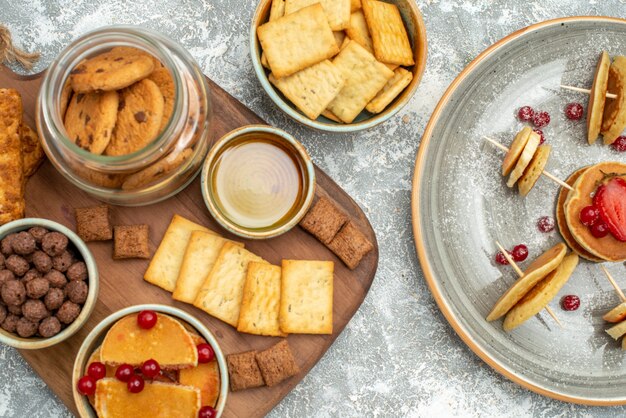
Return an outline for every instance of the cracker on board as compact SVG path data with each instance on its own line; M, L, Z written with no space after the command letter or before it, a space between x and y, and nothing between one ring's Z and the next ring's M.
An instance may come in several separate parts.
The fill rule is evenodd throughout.
M351 0L286 0L285 5L285 16L306 7L316 3L320 3L326 15L329 25L333 31L339 31L347 28L349 24Z
M410 66L414 64L413 51L397 5L375 0L362 0L362 5L365 18L372 38L374 50L374 54L378 60L385 63Z
M170 292L174 291L188 242L193 231L202 231L215 234L216 233L203 226L175 214L162 239L144 275L144 279L150 283L154 284Z
M280 315L279 319L281 330L287 333L326 334L332 334L333 326L333 283L334 263L329 261L287 260L282 260L282 267Z
M226 242L222 248L213 268L202 285L194 302L194 306L237 328L248 265L250 261L265 262L262 258L231 242Z
M370 35L368 27L362 10L359 10L351 14L350 23L349 27L345 30L348 37L358 43L372 54L374 50L373 47L372 39Z
M338 47L321 5L317 3L273 21L267 22L257 28L258 37L269 64L276 78L282 78L333 56L339 51Z
M257 335L276 336L287 336L280 330L279 321L281 268L267 263L250 262L248 266L248 270L244 287L241 307L237 329L238 331Z
M324 61L306 68L292 75L277 80L271 73L269 79L288 99L310 119L316 119L328 105L337 95L345 83L344 78L344 73L329 60Z
M333 62L343 73L346 78L345 84L335 99L329 104L328 109L345 123L351 123L357 116L385 85L395 73L383 64L377 61L375 57L355 41L350 41L347 45L335 58Z
M185 251L180 271L176 282L176 286L172 296L175 300L179 300L188 303L193 303L199 290L213 267L223 246L229 240L218 235L201 231L193 231L191 235ZM243 247L243 243L233 242L237 245Z
M409 85L414 75L409 71L401 67L397 67L394 72L394 75L376 96L366 107L366 110L372 113L380 113Z

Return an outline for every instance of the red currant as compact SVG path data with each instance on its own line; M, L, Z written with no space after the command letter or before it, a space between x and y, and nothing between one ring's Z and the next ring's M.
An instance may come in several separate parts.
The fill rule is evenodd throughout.
M522 106L518 111L518 118L522 121L529 121L533 118L534 114L534 110L529 106Z
M217 416L217 413L215 409L210 406L204 406L199 410L198 417L199 418L213 418Z
M155 311L149 310L143 310L138 314L137 318L138 326L144 329L150 329L156 324L157 320L157 315Z
M205 343L204 343L197 345L198 357L198 363L207 363L213 360L215 357L214 351L210 345Z
M134 369L131 365L127 364L121 364L117 369L115 375L117 379L123 382L127 382L129 381L131 377L135 375Z
M626 136L620 136L614 141L612 145L613 149L619 152L626 152Z
M579 215L580 222L584 225L588 227L595 224L598 220L600 215L599 209L596 207L591 205L583 208Z
M534 114L532 119L534 124L536 128L541 128L548 125L550 122L550 116L548 112L542 111Z
M104 364L100 362L94 362L88 365L87 374L92 377L96 381L105 377L106 375L106 368Z
M142 377L137 375L133 375L127 383L127 387L130 392L133 393L137 393L141 392L144 388L145 383Z
M544 143L545 141L545 136L542 130L538 129L533 129L534 132L540 136L540 145Z
M527 246L523 244L519 244L513 248L512 255L513 260L517 262L520 262L525 260L528 256L528 250Z
M141 371L143 375L151 379L159 375L161 369L159 364L156 360L152 359L149 359L144 362L141 368Z
M77 384L77 389L82 395L89 396L94 394L96 390L96 381L92 376L87 375L80 378Z
M561 306L563 310L569 311L573 311L577 310L580 306L580 299L578 296L574 295L565 295L561 300Z
M591 234L596 238L602 238L609 234L609 230L608 226L604 221L600 220L594 224L589 227Z
M544 216L540 218L539 218L537 222L537 226L540 231L544 233L547 233L552 231L555 227L555 222L553 218L548 216Z
M508 265L509 263L508 261L502 252L498 252L495 257L495 258L496 263L503 265Z
M565 110L565 114L568 119L573 120L578 120L582 118L583 114L583 106L579 103L570 103L566 106Z

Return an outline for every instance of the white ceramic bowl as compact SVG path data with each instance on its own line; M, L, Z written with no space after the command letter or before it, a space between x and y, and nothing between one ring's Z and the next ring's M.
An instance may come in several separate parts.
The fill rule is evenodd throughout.
M83 306L79 315L70 325L57 334L49 338L35 337L22 338L16 334L8 332L0 328L0 342L14 347L20 349L39 349L49 347L65 340L73 335L85 324L92 312L95 306L99 289L99 277L95 259L83 240L78 237L72 230L56 222L39 218L26 218L10 222L0 227L0 240L12 233L27 230L32 227L38 226L43 227L51 231L56 231L65 235L78 251L86 265L88 273L88 278L87 282L89 287L87 299Z
M72 383L74 401L80 416L84 418L94 418L98 417L86 397L77 391L77 382L86 372L87 362L92 353L102 342L107 332L117 321L126 316L145 310L150 310L171 316L186 323L196 330L213 348L218 365L220 376L220 387L218 400L216 408L218 418L223 414L229 390L229 379L226 361L223 353L215 337L201 322L191 315L177 308L159 304L145 304L128 307L113 313L101 321L87 336L79 349L73 366Z

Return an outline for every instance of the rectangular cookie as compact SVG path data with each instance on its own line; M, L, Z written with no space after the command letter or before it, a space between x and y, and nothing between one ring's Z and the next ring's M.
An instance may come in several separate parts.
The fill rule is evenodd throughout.
M394 75L386 84L383 88L370 103L366 106L366 110L372 113L380 113L409 85L413 78L413 74L409 71L401 67L397 67L394 72Z
M329 104L328 109L345 123L351 123L365 107L385 85L394 74L390 69L380 62L370 53L355 41L350 41L332 61L343 72L346 82L336 98Z
M20 94L15 89L0 89L0 207L0 225L4 224L17 219L23 218L25 210L23 164L20 135L20 128L22 121L22 102Z
M142 258L146 259L150 257L149 246L149 226L144 224L142 225L122 225L114 227L114 244L113 259Z
M256 351L249 351L241 353L227 355L226 358L228 368L231 391L235 392L239 390L264 386L264 381L256 360Z
M273 386L299 373L299 368L295 361L293 354L286 339L285 339L263 351L256 353L256 360L264 380L267 386Z
M248 270L244 288L237 330L242 332L259 335L274 336L287 336L280 330L279 321L281 268L270 264L254 262L250 262L248 266Z
M176 282L176 286L172 296L176 300L182 301L188 303L193 303L202 285L211 271L223 246L229 240L220 236L202 231L192 231L189 242L185 251L180 271ZM244 247L241 243L230 241L239 246Z
M300 222L300 226L319 239L322 243L327 244L332 240L340 229L348 220L347 215L339 209L327 198L322 196L307 213Z
M286 0L285 5L285 16L305 7L312 5L316 3L320 3L328 20L329 25L333 31L339 31L347 28L349 24L351 3L351 0Z
M113 231L110 219L109 207L106 205L98 205L89 207L75 208L76 231L79 237L85 242L96 241L105 241L113 238Z
M349 220L337 234L332 241L328 244L328 248L334 253L352 270L356 268L360 262L362 258L374 248L372 244L358 228Z
M175 214L172 219L144 275L144 279L150 283L154 284L170 292L175 290L177 280L182 264L187 245L193 231L202 231L215 234L216 233L205 227Z
M363 11L372 39L374 50L374 54L378 60L384 63L409 66L414 64L413 51L399 10L396 5L376 0L362 0L362 5Z
M290 14L264 24L257 28L258 37L270 67L275 77L280 78L293 74L307 67L334 56L339 50L321 5L317 3Z
M294 105L308 117L314 120L325 110L328 105L337 95L345 83L343 73L327 59L289 76L277 79L271 73L269 77L270 82L276 86Z
M237 327L243 295L243 290L248 269L249 262L253 261L266 263L263 259L231 242L226 242L222 248L213 268L202 285L194 302L194 306L231 325Z
M323 334L332 334L333 326L333 283L334 263L329 261L287 260L282 260L282 267L280 314L279 320L281 330L286 333Z

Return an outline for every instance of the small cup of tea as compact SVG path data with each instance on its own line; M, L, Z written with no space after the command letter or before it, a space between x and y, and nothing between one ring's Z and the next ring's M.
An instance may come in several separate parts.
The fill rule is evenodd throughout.
M236 235L251 239L265 239L275 237L290 230L304 217L312 202L315 190L315 170L307 151L297 140L284 131L270 126L260 125L249 125L231 131L218 140L207 156L202 169L201 184L204 201L212 215L222 227Z

